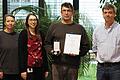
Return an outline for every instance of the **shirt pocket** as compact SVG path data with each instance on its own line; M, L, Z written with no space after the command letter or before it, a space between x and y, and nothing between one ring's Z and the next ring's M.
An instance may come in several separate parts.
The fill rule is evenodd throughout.
M98 37L97 40L98 38L98 43L100 43L100 44L105 42L107 38L108 37L104 35L100 35L96 37Z

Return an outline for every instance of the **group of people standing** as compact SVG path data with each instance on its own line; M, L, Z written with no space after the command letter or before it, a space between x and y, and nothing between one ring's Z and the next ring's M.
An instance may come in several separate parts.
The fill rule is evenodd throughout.
M43 33L40 26L38 17L35 14L31 13L27 15L25 25L26 28L19 33L19 34L14 31L15 25L15 18L13 15L7 14L5 15L4 20L4 27L3 31L0 32L0 79L3 80L45 80L49 73L48 61L47 54L50 54L53 60L51 66L52 70L52 79L50 80L77 80L78 76L78 71L81 59L82 56L86 55L86 54L90 48L89 41L86 31L82 25L78 24L73 21L74 12L74 8L71 3L67 2L66 2L61 5L61 21L57 23L51 24L46 35L46 37ZM93 35L93 51L98 54L97 55L98 64L97 75L97 80L119 80L120 74L120 64L118 64L120 60L119 58L120 46L120 39L119 35L120 31L120 26L114 19L116 12L115 7L110 4L105 6L102 10L103 12L103 16L105 20L105 24L100 29L96 30L95 31ZM77 44L80 44L79 53L80 54L70 53L65 54L64 52L64 48L66 36L66 34L82 35L79 43ZM59 48L57 52L56 53L55 46L55 42L57 42L56 47ZM112 73L110 72L112 69Z
M47 76L48 74L48 67L47 56L44 47L43 48L44 42L44 37L40 30L38 29L39 25L39 21L36 15L34 14L28 14L28 16L26 18L26 23L25 21L26 29L22 30L19 34L14 31L15 25L15 17L9 14L6 14L4 18L4 30L0 32L0 79L5 80L20 80L20 76L21 74L21 79L26 80L44 80L44 76Z

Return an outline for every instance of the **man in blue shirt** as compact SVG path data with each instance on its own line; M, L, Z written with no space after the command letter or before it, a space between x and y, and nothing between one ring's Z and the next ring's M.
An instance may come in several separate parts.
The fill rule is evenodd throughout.
M98 62L97 71L97 80L120 80L120 24L117 23L114 18L115 18L116 14L116 7L114 5L107 3L106 3L102 9L103 19L104 17L105 23L101 25L101 26L96 29L95 30L93 33L93 52L95 52L97 56L97 58L96 58Z

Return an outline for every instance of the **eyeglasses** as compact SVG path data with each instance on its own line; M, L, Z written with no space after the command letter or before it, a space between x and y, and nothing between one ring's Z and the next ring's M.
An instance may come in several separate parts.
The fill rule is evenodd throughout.
M37 19L27 19L30 21L37 21Z

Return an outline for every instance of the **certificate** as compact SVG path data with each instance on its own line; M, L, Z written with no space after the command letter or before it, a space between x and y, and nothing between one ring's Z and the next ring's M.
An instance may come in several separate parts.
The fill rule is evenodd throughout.
M73 53L71 54L79 55L80 47L81 35L77 34L66 34L64 48L64 52L62 53L67 54Z
M54 51L60 51L60 42L55 41L54 44Z

